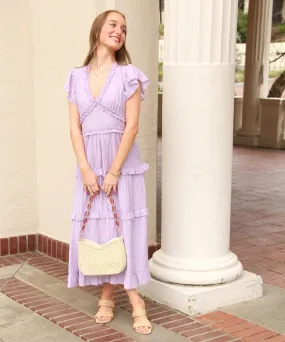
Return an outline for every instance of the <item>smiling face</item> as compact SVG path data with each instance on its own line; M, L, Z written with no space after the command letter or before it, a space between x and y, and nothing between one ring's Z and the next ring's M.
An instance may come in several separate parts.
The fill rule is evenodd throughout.
M120 14L115 12L111 12L107 17L106 21L105 22L102 27L100 35L100 44L104 45L108 48L114 52L118 51L122 47L125 42L126 38L126 23L124 18Z

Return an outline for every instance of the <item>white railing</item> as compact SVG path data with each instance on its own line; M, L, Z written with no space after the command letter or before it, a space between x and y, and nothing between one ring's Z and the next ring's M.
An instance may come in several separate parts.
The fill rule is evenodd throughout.
M280 42L282 43L271 43L270 46L269 57L269 61L274 61L278 57L280 53L284 53L285 51L285 42ZM243 69L244 69L245 61L245 54L246 44L236 44L236 63L238 68ZM284 70L285 68L285 58L284 56L272 63L270 63L270 70ZM164 40L159 40L159 53L158 51L159 58L159 62L163 62L164 58Z

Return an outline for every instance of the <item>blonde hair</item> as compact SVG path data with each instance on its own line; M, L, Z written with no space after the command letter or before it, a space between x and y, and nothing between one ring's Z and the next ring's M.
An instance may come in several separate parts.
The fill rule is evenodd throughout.
M89 51L84 61L83 66L87 66L94 57L95 55L96 57L96 52L98 45L102 28L105 23L107 18L110 13L117 13L123 17L125 19L126 19L124 14L116 10L109 10L104 12L97 16L93 22L90 32L89 41L89 47L90 45ZM125 42L122 47L117 51L115 53L115 58L118 64L130 64L131 62L131 58L126 48Z

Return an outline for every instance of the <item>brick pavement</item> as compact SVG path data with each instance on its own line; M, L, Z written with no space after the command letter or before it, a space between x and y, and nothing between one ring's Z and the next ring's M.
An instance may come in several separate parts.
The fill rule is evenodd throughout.
M231 231L231 250L238 255L245 269L255 273L261 275L264 282L285 288L285 172L285 152L272 150L240 148L234 148L233 171L232 208Z

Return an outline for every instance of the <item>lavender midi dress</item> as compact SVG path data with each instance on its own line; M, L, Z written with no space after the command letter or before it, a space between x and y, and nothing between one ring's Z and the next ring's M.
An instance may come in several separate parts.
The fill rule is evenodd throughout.
M77 249L82 223L88 200L88 194L84 191L80 171L77 164L76 173L75 194L72 215L72 230L70 243L68 287L91 285L100 285L104 283L121 284L127 289L135 288L139 285L147 283L150 279L148 260L147 229L147 221L148 211L146 207L146 199L144 175L149 166L141 161L136 143L134 143L121 170L122 174L119 179L117 189L117 194L113 195L119 218L121 233L124 238L127 256L127 268L121 274L102 276L85 276L79 271ZM125 110L126 101L130 98L139 86L141 87L141 99L143 100L145 90L149 82L146 76L138 69L131 65L120 65L115 62L111 68L105 85L95 100L90 89L88 66L71 70L65 88L68 93L68 100L77 105L81 122L86 154L89 165L95 172L98 177L99 186L103 184L103 180L115 158L126 123ZM99 244L105 243L114 237L118 236L110 203L105 192L101 191L93 201L89 218L83 236Z

